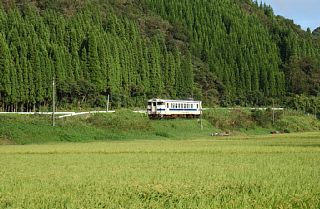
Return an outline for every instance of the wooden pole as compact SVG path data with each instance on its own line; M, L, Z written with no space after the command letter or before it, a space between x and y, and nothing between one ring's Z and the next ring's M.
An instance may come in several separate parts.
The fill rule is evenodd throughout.
M275 113L274 100L271 101L273 101L272 112L272 121L274 125L275 122Z
M200 109L201 107L200 112L200 120L201 130L203 130L203 116L202 105L200 102Z
M109 111L109 105L110 95L108 93L107 102L107 109L106 109L108 113Z
M54 128L55 124L55 78L53 78L52 87L52 125Z

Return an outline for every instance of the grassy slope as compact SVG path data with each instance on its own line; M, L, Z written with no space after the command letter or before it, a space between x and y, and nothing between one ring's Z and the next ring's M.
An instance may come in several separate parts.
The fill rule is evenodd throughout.
M0 116L0 144L6 144L10 143L21 144L32 144L56 142L62 141L67 142L83 142L101 140L120 140L143 139L154 139L169 138L173 139L199 137L204 136L215 130L208 122L204 121L204 129L200 131L200 124L198 120L171 120L153 121L148 119L145 115L134 113L125 110L120 111L115 114L86 116L82 117L75 117L57 120L57 126L52 128L49 116L14 116L10 115L4 116Z
M188 139L208 136L212 133L224 131L228 131L235 135L248 134L267 134L274 130L284 130L291 132L320 131L320 123L312 117L291 113L281 118L279 118L274 126L270 122L260 125L252 119L250 111L216 109L205 112L203 123L203 130L200 129L200 121L196 119L192 120L181 119L169 120L149 120L145 115L141 114L133 113L127 110L121 110L114 114L103 114L91 115L61 119L57 119L57 127L51 127L50 116L22 116L0 115L0 144L34 144L56 142L82 142L102 140L121 140L144 139ZM267 114L261 119L270 118Z
M320 189L319 185L320 171L319 161L320 157L320 134L292 134L288 135L245 137L233 137L215 140L211 138L199 140L165 140L147 141L143 140L84 143L68 143L47 145L1 146L0 151L1 159L0 164L2 168L0 172L0 208L156 208L320 208Z

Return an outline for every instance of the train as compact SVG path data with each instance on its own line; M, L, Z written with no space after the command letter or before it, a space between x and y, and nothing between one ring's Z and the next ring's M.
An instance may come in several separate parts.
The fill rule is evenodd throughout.
M149 117L149 118L153 119L170 118L199 118L202 113L202 102L200 101L188 100L176 100L154 99L150 99L149 101L148 99L147 109L147 113Z

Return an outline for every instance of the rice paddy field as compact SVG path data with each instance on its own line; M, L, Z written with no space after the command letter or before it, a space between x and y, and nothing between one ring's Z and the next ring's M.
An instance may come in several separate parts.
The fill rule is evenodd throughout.
M0 145L0 208L117 208L263 208L320 208L320 133L305 133L303 134L275 135L270 136L214 137L189 140L142 140L77 143L57 143L37 145Z

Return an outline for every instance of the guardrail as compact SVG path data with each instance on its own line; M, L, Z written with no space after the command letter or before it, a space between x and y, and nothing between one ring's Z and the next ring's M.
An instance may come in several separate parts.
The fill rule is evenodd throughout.
M83 115L88 114L105 113L113 113L116 111L89 111L87 112L56 112L53 114L57 115L61 115L56 118L63 118L67 117ZM7 114L28 115L51 115L54 113L52 112L0 112L0 114Z
M269 109L277 111L284 110L286 109L284 108L242 108L244 107L235 108L237 107L233 108L228 108L219 107L215 108L202 108L202 110L218 109L223 110L223 109L228 110L237 110L242 109L257 110L265 110Z
M52 115L52 112L0 112L0 114L14 114L29 115ZM56 115L61 115L72 114L76 112L55 112Z
M115 113L115 111L88 111L84 112L56 112L53 114L58 115L60 115L56 118L60 118L59 119L68 117L84 115L88 114L105 113ZM51 112L0 112L0 114L9 114L28 115L52 115L53 113ZM202 108L203 111L213 109L222 109L231 110L242 109L244 108ZM147 111L145 110L138 110L132 112L143 114L147 114ZM266 110L269 108L246 108L244 109L256 110ZM284 110L286 108L270 108L271 110L280 111Z

